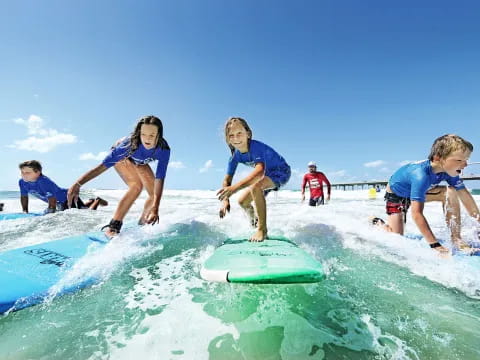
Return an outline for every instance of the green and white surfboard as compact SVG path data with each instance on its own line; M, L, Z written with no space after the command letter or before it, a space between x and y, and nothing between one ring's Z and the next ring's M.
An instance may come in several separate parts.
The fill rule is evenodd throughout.
M200 273L201 277L206 280L220 282L251 283L275 283L279 284L298 283L307 283L318 282L324 279L323 266L309 254L287 239L278 237L268 239L262 242L250 242L245 239L228 239L219 247L215 251L204 263Z

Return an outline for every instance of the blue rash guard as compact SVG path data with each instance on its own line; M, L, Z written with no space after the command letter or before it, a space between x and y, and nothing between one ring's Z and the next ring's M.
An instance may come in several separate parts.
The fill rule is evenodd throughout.
M166 175L166 172L170 156L170 149L152 148L154 149L146 149L141 142L136 150L131 154L131 148L130 137L125 137L116 145L112 148L110 154L104 159L102 163L105 167L110 168L118 162L126 158L130 159L137 165L145 165L152 161L158 160L155 178L158 179L164 179Z
M425 202L427 190L433 185L437 185L442 181L446 181L449 185L454 187L457 191L466 188L459 176L453 177L447 174L446 172L434 173L429 160L424 160L418 162L406 164L396 171L390 178L389 183L391 190L398 196L411 199L412 201Z
M242 163L253 168L258 163L263 163L265 167L265 176L268 176L275 184L278 188L287 183L290 177L291 172L290 167L286 162L284 158L273 149L267 145L259 141L253 140L249 140L249 150L245 153L235 150L228 163L227 174L233 177L239 163Z
M58 203L63 203L67 201L67 189L61 188L58 186L50 179L46 176L42 174L36 181L32 182L27 182L22 179L19 180L19 184L21 196L28 196L29 193L41 200L47 203L50 198L55 197Z

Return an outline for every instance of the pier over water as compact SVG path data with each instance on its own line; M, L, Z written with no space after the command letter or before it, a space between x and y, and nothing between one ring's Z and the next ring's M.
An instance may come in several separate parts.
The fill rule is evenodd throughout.
M370 180L372 181L357 182L339 183L335 183L331 184L332 188L335 189L348 190L367 189L372 187L376 187L378 185L382 189L386 188L388 181L384 180ZM470 176L463 176L460 178L464 181L475 180L480 180L480 175L472 175Z

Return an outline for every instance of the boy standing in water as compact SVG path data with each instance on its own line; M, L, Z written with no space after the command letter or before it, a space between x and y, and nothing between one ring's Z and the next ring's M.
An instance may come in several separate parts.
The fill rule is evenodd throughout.
M19 184L21 196L21 205L24 213L28 213L28 194L32 194L44 202L48 203L48 207L45 211L45 213L53 213L57 211L62 211L68 208L67 205L67 189L61 188L46 176L42 174L42 167L39 161L35 160L31 160L19 163L19 168L21 172L21 179L19 180ZM94 210L100 205L105 206L109 204L106 201L98 197L95 199L90 199L85 205L80 198L71 206L80 209L88 208Z
M381 225L388 231L403 235L407 211L411 207L413 220L428 243L430 247L444 254L449 251L440 244L431 229L423 213L425 202L434 201L442 202L447 224L450 229L452 243L461 250L470 251L474 250L461 239L460 199L470 216L480 222L480 212L472 196L465 186L460 178L461 171L467 166L467 162L473 149L473 145L459 136L451 134L447 134L436 139L432 146L428 160L421 161L404 165L392 175L387 186L385 198L386 202L386 211L388 215L388 225L378 218L372 219L372 223ZM446 181L450 186L437 186L442 181Z
M216 194L223 203L219 213L221 219L230 211L229 197L241 189L247 188L240 196L238 201L249 217L252 225L257 227L257 231L250 237L250 241L259 242L263 241L267 238L266 205L265 195L272 190L276 191L288 182L291 174L291 169L282 156L269 146L259 141L252 139L253 135L249 126L245 120L239 117L230 117L225 124L225 139L230 149L231 155L228 165L227 173L222 184L222 188ZM254 167L253 171L243 179L232 185L233 177L239 163ZM255 209L251 204L254 203Z

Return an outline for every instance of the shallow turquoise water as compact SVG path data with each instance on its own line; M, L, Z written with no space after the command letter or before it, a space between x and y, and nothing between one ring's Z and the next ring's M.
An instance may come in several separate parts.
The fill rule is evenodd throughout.
M304 285L257 285L208 283L199 278L200 265L226 237L247 235L251 232L237 206L223 222L216 218L217 203L209 192L168 193L162 204L162 224L118 237L116 247L110 247L99 256L84 259L84 267L74 271L81 272L95 267L101 270L102 282L75 294L53 299L47 303L0 317L0 359L334 359L480 359L480 302L478 298L480 258L461 258L447 261L436 258L421 243L377 232L364 224L363 214L377 212L382 206L381 201L369 201L353 193L334 200L324 208L312 209L297 203L297 194L288 192L269 199L269 232L287 236L324 264L328 279L321 283ZM40 218L9 221L0 225L0 251L96 229L108 220L112 209L105 208L97 212L75 210ZM426 209L436 232L445 232L440 210L433 207ZM141 202L133 209L128 220L133 222L140 211ZM118 192L102 193L113 204L118 198Z

